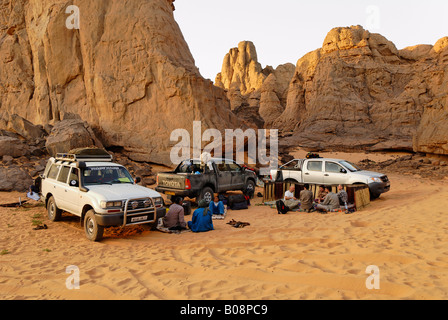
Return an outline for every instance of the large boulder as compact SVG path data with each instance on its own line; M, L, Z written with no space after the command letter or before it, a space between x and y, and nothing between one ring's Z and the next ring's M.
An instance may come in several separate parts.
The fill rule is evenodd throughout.
M50 156L54 156L58 153L68 152L69 150L86 147L94 147L103 148L102 143L98 140L93 131L87 123L81 120L75 119L68 119L56 123L46 141L46 145L45 146Z
M33 180L29 174L23 169L16 166L12 166L10 167L0 167L0 191L18 191L22 192L27 190L33 184Z
M30 153L28 146L19 139L14 137L4 136L0 136L0 158L6 155L15 158L23 156L29 155Z

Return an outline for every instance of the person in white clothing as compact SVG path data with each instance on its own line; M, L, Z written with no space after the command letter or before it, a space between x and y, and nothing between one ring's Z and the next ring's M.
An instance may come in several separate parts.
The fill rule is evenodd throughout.
M294 196L295 186L293 185L291 185L289 189L285 192L284 202L287 207L291 210L292 210L298 207L300 203L300 201Z

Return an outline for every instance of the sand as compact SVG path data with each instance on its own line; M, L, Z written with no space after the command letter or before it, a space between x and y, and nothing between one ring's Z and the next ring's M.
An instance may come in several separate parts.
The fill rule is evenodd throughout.
M433 181L412 176L388 173L392 184L392 190L363 210L350 215L335 212L329 215L296 213L278 216L275 210L261 205L261 198L255 198L247 211L229 211L225 220L214 220L215 230L207 233L168 234L150 230L149 226L136 226L106 231L103 242L97 243L87 241L76 217L65 215L63 221L52 223L46 217L45 209L41 206L26 208L0 208L0 299L269 299L273 300L322 299L448 299L448 221L447 217L448 197L447 181ZM366 267L376 265L380 272L380 289L366 289ZM79 267L80 289L68 289L66 268L72 265ZM22 193L0 193L0 203L14 202L26 196ZM238 230L226 224L231 219L250 222L250 226ZM49 227L45 230L33 230L33 220L39 220ZM346 154L337 155L349 159Z

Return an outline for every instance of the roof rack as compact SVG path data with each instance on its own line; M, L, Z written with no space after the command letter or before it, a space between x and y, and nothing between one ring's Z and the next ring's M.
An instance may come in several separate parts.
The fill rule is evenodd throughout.
M112 155L111 155L102 149L92 148L83 148L77 149L72 150L67 153L57 153L55 158L56 160L72 162L87 161L94 162L92 161L99 162L111 162L113 159Z

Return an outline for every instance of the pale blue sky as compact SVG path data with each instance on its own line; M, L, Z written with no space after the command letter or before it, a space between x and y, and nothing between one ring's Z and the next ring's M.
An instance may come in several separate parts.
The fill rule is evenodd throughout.
M341 0L337 1L325 0L304 1L298 0L228 0L224 1L212 0L175 0L175 18L183 33L202 75L214 81L216 74L220 72L224 56L232 47L236 47L240 41L247 40L253 41L256 46L259 60L263 67L269 65L276 67L280 64L290 62L294 64L305 54L321 47L327 33L334 27L342 27L359 24L373 32L381 34L396 44L398 49L419 44L433 44L439 39L448 35L448 0Z

